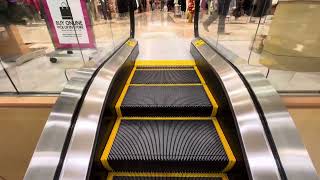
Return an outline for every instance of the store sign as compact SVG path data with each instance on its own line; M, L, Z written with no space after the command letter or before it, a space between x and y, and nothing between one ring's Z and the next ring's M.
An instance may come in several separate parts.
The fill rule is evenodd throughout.
M49 0L42 0L42 1L47 18L47 22L49 27L51 36L56 49L57 47L58 49L67 48L95 48L94 36L93 35L92 28L90 25L90 18L86 6L86 0L67 0Z

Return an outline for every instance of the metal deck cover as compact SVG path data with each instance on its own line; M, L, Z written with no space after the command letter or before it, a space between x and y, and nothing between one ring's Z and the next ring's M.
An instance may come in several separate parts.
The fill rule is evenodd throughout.
M117 176L112 178L114 179L112 180L223 180L223 178L221 177L162 177L142 176Z
M164 70L158 69L151 70L146 69L142 70L136 70L132 80L130 84L164 84L164 83L168 84L194 83L201 83L194 69L168 69Z

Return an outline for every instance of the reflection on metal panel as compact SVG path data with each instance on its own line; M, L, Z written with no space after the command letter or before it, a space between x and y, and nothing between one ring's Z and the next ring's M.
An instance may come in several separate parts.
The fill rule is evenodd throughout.
M261 73L252 69L244 68L239 68L246 78L254 92L260 104L263 111L273 138L275 144L283 167L285 171L286 175L288 179L303 179L314 180L318 179L315 169L312 163L308 153L303 144L299 136L298 132L294 123L290 115L287 110L282 103L281 99L277 92Z
M78 71L76 77L71 79L65 87L61 93L49 116L39 140L36 148L24 178L26 180L34 180L53 179L58 165L60 160L61 153L63 148L68 131L71 125L71 121L74 113L75 113L77 105L80 99L84 89L87 83L95 70L95 68L83 68Z
M107 59L111 54L102 50L98 50L94 57L94 61L89 61L85 67L78 70L75 76L70 80L61 93L54 106L52 111L49 116L39 140L36 148L30 162L24 178L26 180L34 180L53 179L55 175L57 169L59 165L66 138L67 138L68 132L70 130L73 117L77 110L76 109L83 94L86 86L95 71L104 61L101 61L101 59Z
M300 138L299 134L293 121L290 115L282 102L280 97L276 91L266 78L262 75L260 71L251 66L247 65L245 61L240 59L229 51L225 50L221 47L219 51L228 60L238 68L254 92L263 112L269 128L283 168L288 179L307 179L314 180L318 179L316 172L308 153Z
M126 45L120 49L118 53L109 60L100 70L97 75L94 79L90 87L84 100L77 119L66 156L63 165L60 175L60 179L72 179L77 180L82 179L86 179L91 158L95 139L100 117L102 115L103 105L112 81L116 73L127 59L130 55L134 47ZM130 41L134 41L132 38ZM136 40L134 44L137 44Z
M224 86L225 87L233 109L237 125L239 129L241 138L248 163L248 169L252 179L263 179L267 180L276 179L280 179L279 171L277 166L265 133L260 118L253 101L245 85L235 70L228 63L206 44L201 46L196 47L202 57L206 59L211 66L219 75ZM195 39L192 43L195 45Z

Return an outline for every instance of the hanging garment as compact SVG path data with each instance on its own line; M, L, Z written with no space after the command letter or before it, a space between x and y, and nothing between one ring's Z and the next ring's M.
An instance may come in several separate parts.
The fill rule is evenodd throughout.
M218 14L224 16L226 16L228 14L231 0L218 0Z
M128 0L117 0L118 13L124 13L128 12Z
M192 14L193 15L194 14L195 6L195 1L193 0L189 0L188 7L188 12Z
M236 17L239 17L244 15L245 14L249 16L256 17L261 17L270 14L272 2L272 0L237 0L236 7L237 8L233 11L233 15Z
M211 14L215 13L218 9L218 5L217 0L210 0L210 4L208 4L208 9L210 14Z
M179 4L181 7L181 11L185 12L186 10L186 0L179 0Z
M40 10L40 4L38 0L26 0L22 1L26 4L27 4L33 7L39 12Z
M207 4L211 1L209 0L201 0L200 5L201 9L206 10L208 9L208 5Z
M252 16L255 17L260 17L270 14L271 7L272 3L272 0L256 0L253 2L252 9Z
M142 2L143 10L145 12L147 8L147 1L145 0L140 1Z

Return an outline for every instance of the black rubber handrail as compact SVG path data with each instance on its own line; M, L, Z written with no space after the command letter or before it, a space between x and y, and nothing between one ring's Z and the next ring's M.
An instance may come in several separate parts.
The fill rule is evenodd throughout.
M70 142L76 122L79 113L85 97L86 96L90 86L96 76L100 70L111 57L113 57L125 44L129 39L129 37L127 40L123 42L123 44L119 47L102 63L99 66L94 72L84 88L81 96L77 104L75 109L76 109L72 116L71 120L70 127L68 130L65 140L61 153L58 165L57 166L54 176L54 180L58 180L60 176L63 165L67 152Z
M206 40L200 37L203 41L221 57L225 60L224 61L228 63L237 73L246 87L252 99L260 118L263 128L265 131L267 140L270 146L273 156L274 154L276 164L280 175L281 180L288 180L284 168L280 159L280 155L279 154L275 143L273 139L271 131L269 127L268 123L261 105L254 91L251 87L250 83L248 82L246 78L238 68L237 66L236 66L215 47Z
M198 31L199 18L200 4L200 0L195 0L195 7L194 22L194 35L196 38L199 37L199 29Z
M131 0L129 2L129 7L130 23L130 38L134 38L135 36L135 22L134 7L134 2L135 1Z

